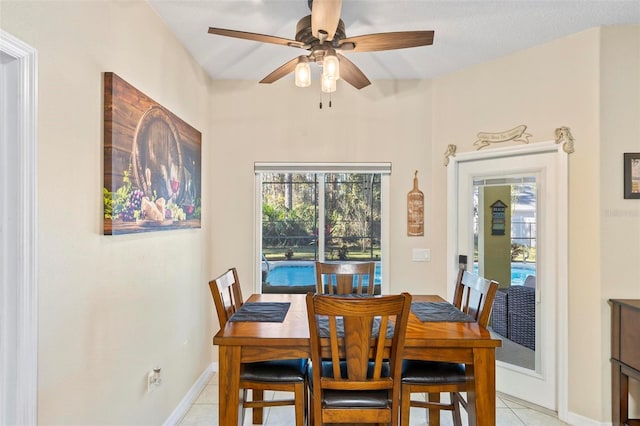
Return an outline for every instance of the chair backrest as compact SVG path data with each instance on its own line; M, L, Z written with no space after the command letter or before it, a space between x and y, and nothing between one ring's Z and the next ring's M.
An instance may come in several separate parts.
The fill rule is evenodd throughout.
M498 288L498 282L484 278L462 269L460 269L457 280L453 303L457 308L473 317L481 326L486 327L489 320L496 292Z
M243 304L243 299L240 285L237 273L236 268L231 268L218 277L210 281L209 284L221 328L223 328L228 320Z
M316 289L317 293L338 294L349 294L354 293L354 287L357 294L362 294L364 286L364 276L368 279L366 289L368 294L374 294L375 286L374 280L375 274L375 262L350 262L334 263L316 262L315 268L316 274Z
M528 275L525 280L524 282L524 286L526 287L530 287L535 288L536 286L536 276L532 275Z
M321 392L326 389L352 391L375 390L387 390L394 405L398 402L399 396L403 347L412 298L407 292L397 295L368 297L338 296L308 293L306 298L310 335L314 398L322 398ZM332 368L330 373L321 367L327 360L331 361Z

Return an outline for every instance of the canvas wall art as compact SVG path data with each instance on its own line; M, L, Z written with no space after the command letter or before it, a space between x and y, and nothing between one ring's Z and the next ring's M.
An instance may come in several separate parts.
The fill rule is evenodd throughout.
M174 114L112 72L104 72L104 185L103 189L104 209L104 234L109 235L201 227L201 133L186 123Z

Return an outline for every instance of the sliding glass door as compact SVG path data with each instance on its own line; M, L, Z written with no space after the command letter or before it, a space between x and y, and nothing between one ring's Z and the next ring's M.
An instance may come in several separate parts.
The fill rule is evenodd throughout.
M309 170L281 171L256 171L259 206L259 240L260 285L262 292L302 293L313 290L315 285L315 261L334 261L338 262L377 261L376 285L381 283L382 235L383 222L382 203L382 185L383 173L369 170L316 170L310 165Z

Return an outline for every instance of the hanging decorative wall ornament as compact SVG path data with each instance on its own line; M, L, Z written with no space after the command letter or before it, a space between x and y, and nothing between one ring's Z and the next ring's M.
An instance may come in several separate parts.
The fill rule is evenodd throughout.
M455 157L456 149L457 151L457 146L454 144L449 144L444 154L444 165L448 167L449 161L449 157Z
M493 143L500 143L510 141L521 142L527 144L529 143L528 138L533 136L530 134L525 132L527 125L521 125L512 129L502 132L497 133L481 132L477 134L478 140L474 142L473 146L478 146L477 151Z
M564 151L569 154L575 152L574 145L574 139L569 128L565 126L555 129L555 143L558 144L562 143Z
M498 200L491 205L491 235L497 235L504 236L505 234L506 223L505 220L505 211L508 206L500 200Z
M423 192L419 190L417 175L418 171L416 170L414 174L413 185L413 189L407 194L407 211L408 215L407 220L407 232L408 236L424 236L424 196Z

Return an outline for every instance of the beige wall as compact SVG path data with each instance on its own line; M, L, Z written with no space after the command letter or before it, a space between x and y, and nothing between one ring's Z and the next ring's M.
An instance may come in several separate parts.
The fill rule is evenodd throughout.
M577 142L576 152L569 157L569 217L569 356L571 360L569 368L569 410L591 419L604 420L604 408L608 395L601 374L584 374L603 370L607 361L602 355L601 333L593 332L602 328L602 318L592 312L600 312L599 211L588 206L598 205L599 169L599 83L600 31L596 29L577 34L436 80L434 84L435 126L434 141L442 145L456 143L460 151L470 151L477 132L482 131L490 132L503 131L524 123L534 142L554 139L554 129L561 126L570 127Z
M623 199L623 152L640 153L640 27L617 27L602 29L601 48L601 122L599 167L602 171L599 192L601 201L599 210L601 237L601 278L599 288L599 310L602 322L600 337L602 341L601 356L604 364L601 372L603 385L608 389L610 382L610 373L606 367L610 352L610 312L609 299L640 299L640 270L637 266L640 260L640 201ZM640 417L640 383L632 381L633 411L635 418Z
M203 164L209 164L212 140L207 113L210 100L208 78L145 2L1 2L0 26L38 50L39 120L38 128L39 284L38 416L40 425L65 424L162 424L212 360L211 338L214 325L211 316L211 297L206 283L210 272L210 252L211 214L208 208L200 230L149 233L144 235L102 236L102 72L113 71L203 133ZM146 394L146 374L156 365L161 366L164 383L155 393ZM203 168L204 202L211 202L210 168Z
M213 214L213 265L218 271L234 264L239 268L245 294L252 292L255 280L253 252L255 223L254 214L254 162L278 161L323 162L367 162L388 161L392 163L391 188L390 270L391 278L391 291L444 292L444 280L424 279L432 276L445 259L444 246L436 248L432 234L434 225L426 228L424 237L407 237L406 218L407 193L413 188L413 171L418 170L420 188L425 194L426 220L445 205L435 207L430 195L433 191L431 152L431 83L427 81L376 81L371 87L359 92L340 80L330 108L325 96L323 109L319 109L320 89L317 85L304 89L296 88L290 78L271 85L258 85L254 82L216 81L213 86L213 109L211 117L215 140L213 158L214 180L221 182ZM432 263L411 262L412 247L432 248Z
M253 292L254 208L254 161L392 161L390 252L391 291L446 293L446 170L442 159L447 144L457 144L459 152L472 151L477 131L502 131L524 123L534 142L551 140L557 127L569 125L576 139L576 152L570 156L569 366L569 411L602 422L609 420L609 326L608 297L640 297L637 270L626 267L638 259L638 242L640 207L621 199L621 152L640 152L638 28L594 29L431 81L377 81L361 92L340 83L331 108L318 109L320 88L297 89L288 78L269 86L237 81L210 81L145 2L0 2L0 26L39 50L39 192L40 260L39 415L41 424L161 424L216 355L210 339L217 326L211 315L211 300L206 283L211 276L233 265L239 268L245 294ZM115 72L203 133L203 229L113 237L101 236L102 80L103 71ZM425 237L406 237L406 193L411 189L414 169L419 171L420 189L425 193ZM155 364L162 366L165 382L157 392L145 394L145 375ZM411 262L411 248L431 248L432 262Z
M622 200L622 152L640 152L640 89L640 28L618 28L590 30L435 80L433 85L434 101L434 150L444 152L447 143L458 144L458 151L470 151L477 132L506 130L525 123L535 142L554 139L554 128L569 126L576 140L576 152L569 157L569 359L569 412L576 416L604 422L610 421L610 326L608 298L640 298L637 269L624 267L638 261L638 239L629 237L639 233L640 206L634 201ZM435 168L434 180L444 180L444 171ZM436 221L446 221L445 212L441 211ZM442 199L443 194L432 194L437 199Z

